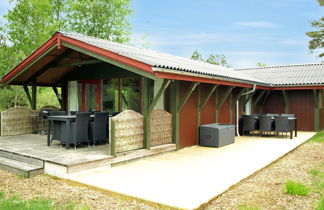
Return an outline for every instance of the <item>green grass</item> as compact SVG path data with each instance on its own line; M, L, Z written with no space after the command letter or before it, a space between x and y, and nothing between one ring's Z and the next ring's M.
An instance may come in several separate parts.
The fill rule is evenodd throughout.
M237 209L240 210L261 210L261 208L255 205L247 204L241 204L237 206Z
M65 205L56 205L52 200L44 198L40 198L38 197L28 200L21 199L19 196L13 196L6 198L5 194L1 191L0 192L0 209L3 210L52 210L59 209L72 210L76 208L74 203L70 202ZM90 209L89 207L85 206L83 207L77 208L81 210L86 210Z
M324 142L324 131L321 131L319 132L310 139L309 142Z
M294 182L290 180L288 180L285 185L285 193L292 195L308 196L307 195L309 194L310 190L310 188L303 184L299 182Z
M316 202L315 210L324 210L324 198L323 196L317 204Z

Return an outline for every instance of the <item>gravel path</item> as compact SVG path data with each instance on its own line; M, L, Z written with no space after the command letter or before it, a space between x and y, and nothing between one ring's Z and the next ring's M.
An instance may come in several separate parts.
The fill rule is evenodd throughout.
M204 209L236 209L241 205L259 206L262 209L313 209L314 202L319 200L320 196L318 192L311 192L307 197L286 195L283 191L284 185L287 180L299 181L310 186L314 181L314 177L308 172L312 169L316 169L324 170L324 143L311 142L303 145L288 155L240 183L214 200L204 207ZM77 209L87 205L91 209L157 209L145 203L117 196L113 196L90 189L86 187L73 186L61 180L56 179L43 175L28 179L20 178L15 175L0 170L0 191L4 191L6 195L19 195L26 200L35 197L44 197L52 199L54 204L65 205L71 202L75 204Z

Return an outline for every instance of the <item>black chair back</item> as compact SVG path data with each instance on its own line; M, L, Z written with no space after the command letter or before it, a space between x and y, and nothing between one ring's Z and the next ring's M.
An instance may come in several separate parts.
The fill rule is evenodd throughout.
M75 114L79 111L70 111L70 115L77 115Z
M272 131L273 131L272 121L271 117L272 118L271 116L266 116L260 115L259 118L259 129L261 132Z
M108 117L109 113L107 112L96 112L94 115L94 139L97 140L103 140L107 138L108 136L108 122L109 124Z
M81 113L77 112L76 114L75 125L75 136L78 141L88 141L88 133L90 117L90 113L89 112L85 112Z
M254 116L250 115L243 115L243 131L252 131L257 130L256 125L256 120Z
M291 124L288 119L288 116L277 116L274 118L275 126L275 130L278 132L287 132L292 131L292 127Z

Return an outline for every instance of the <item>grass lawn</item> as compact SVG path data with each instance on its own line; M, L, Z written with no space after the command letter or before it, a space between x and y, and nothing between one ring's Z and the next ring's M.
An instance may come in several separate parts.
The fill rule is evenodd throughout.
M319 132L304 144L292 152L243 181L208 204L204 209L234 209L243 210L266 209L307 209L324 210L324 132Z

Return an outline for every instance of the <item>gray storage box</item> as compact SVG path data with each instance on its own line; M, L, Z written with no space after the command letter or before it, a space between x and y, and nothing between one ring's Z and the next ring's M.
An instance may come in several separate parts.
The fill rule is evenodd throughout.
M209 124L200 126L199 139L199 145L203 146L216 147L221 147L230 144L234 143L235 139L235 126L226 124L215 123L213 124Z

